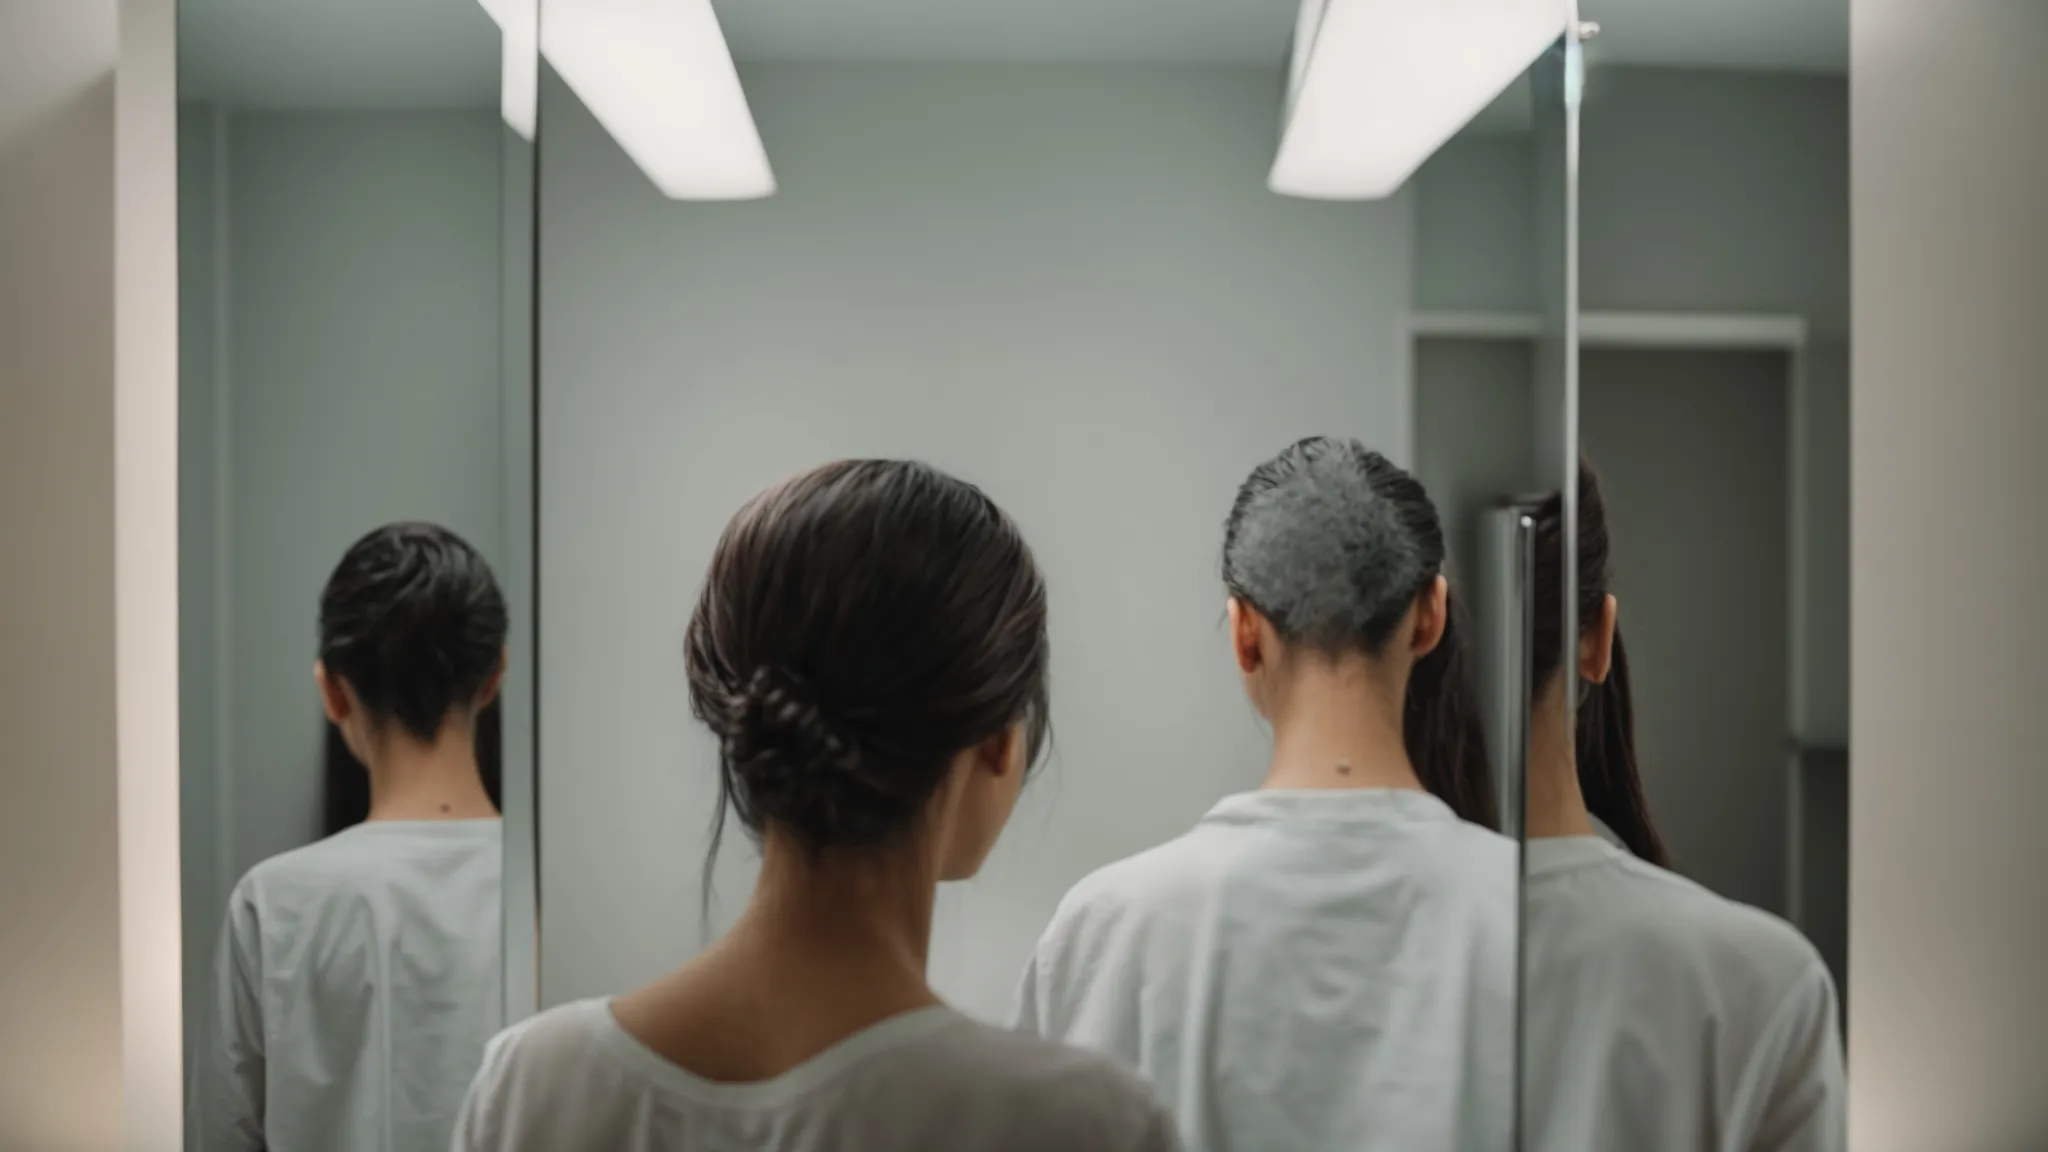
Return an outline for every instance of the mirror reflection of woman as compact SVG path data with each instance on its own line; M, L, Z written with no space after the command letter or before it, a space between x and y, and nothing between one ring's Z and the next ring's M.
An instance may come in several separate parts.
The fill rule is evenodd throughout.
M1254 709L1273 726L1272 751L1260 789L1224 798L1185 836L1091 874L1067 895L1034 952L1021 994L1021 1028L1112 1052L1144 1071L1176 1115L1189 1148L1413 1152L1446 1149L1506 1152L1513 1127L1516 845L1492 830L1494 799L1457 617L1443 574L1444 534L1428 495L1409 474L1355 442L1317 438L1300 442L1253 470L1226 521L1223 561L1231 649Z
M719 541L684 644L692 710L720 740L720 790L762 850L758 882L738 923L703 954L637 992L559 1007L513 1028L494 1042L467 1104L455 1147L466 1152L644 1152L696 1149L1036 1152L1047 1149L1166 1152L1175 1146L1170 1120L1138 1078L1108 1059L971 1021L942 1004L925 977L937 884L974 876L998 838L1048 730L1048 647L1045 584L1017 527L979 490L918 463L852 460L822 467L767 490L738 512Z
M1617 621L1604 501L1595 474L1582 463L1578 480L1577 641L1566 650L1555 613L1540 618L1536 631L1525 906L1525 1146L1534 1152L1581 1152L1588 1149L1656 1149L1660 1152L1836 1152L1845 1147L1845 1084L1836 992L1820 954L1795 928L1769 914L1721 897L1669 871L1670 858L1648 808L1636 760L1628 662ZM1537 604L1561 602L1562 506L1554 496L1537 515ZM1566 658L1583 694L1574 724L1567 721L1563 690Z
M257 865L234 888L217 952L215 1017L194 1083L200 1147L209 1152L269 1149L294 1152L441 1152L448 1144L463 1091L501 1019L501 822L478 771L475 717L496 695L506 656L507 609L493 574L473 548L445 528L399 523L371 532L347 551L321 594L315 677L328 719L369 774L369 810L363 822Z

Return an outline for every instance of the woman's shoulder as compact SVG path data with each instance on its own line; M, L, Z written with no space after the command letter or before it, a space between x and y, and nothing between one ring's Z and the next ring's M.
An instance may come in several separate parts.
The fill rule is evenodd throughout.
M618 1101L595 1080L606 1062L598 1057L603 1027L611 1009L604 999L577 1001L544 1011L504 1029L486 1045L483 1059L469 1089L458 1124L454 1146L463 1152L532 1147L582 1147L594 1124L599 1128Z
M1008 1114L1039 1138L1032 1146L1080 1146L1109 1149L1154 1148L1161 1134L1171 1132L1171 1121L1149 1086L1133 1069L1110 1055L962 1018L957 1026L929 1037L927 1053L934 1076L953 1080L953 1091L991 1099L992 1110Z
M1609 949L1618 958L1666 975L1688 973L1713 992L1736 992L1753 1002L1776 1003L1805 991L1829 1000L1833 983L1817 947L1792 924L1769 911L1726 897L1691 879L1609 847L1609 858L1533 885L1526 913L1534 930L1548 928L1583 936L1583 946Z
M1113 933L1164 914L1169 920L1179 919L1174 910L1207 900L1226 870L1229 854L1202 842L1206 830L1200 827L1092 870L1071 886L1059 901L1041 939L1041 944L1069 943L1107 931Z
M599 998L575 1001L545 1010L507 1027L488 1043L483 1067L485 1072L504 1071L516 1066L539 1065L557 1069L585 1060L600 1046L605 1021L610 1011L608 1001Z
M1818 950L1794 925L1776 914L1718 893L1689 878L1629 856L1624 858L1625 871L1656 919L1687 935L1724 943L1733 951L1799 973L1822 964Z

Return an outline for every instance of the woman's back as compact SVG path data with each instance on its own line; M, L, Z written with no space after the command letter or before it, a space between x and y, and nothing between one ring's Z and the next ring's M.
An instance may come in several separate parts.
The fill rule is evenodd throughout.
M369 822L259 864L236 885L222 937L214 1047L198 1078L196 1102L207 1149L274 1148L428 1152L445 1148L462 1095L489 1039L502 1023L499 820Z
M1106 1049L1132 1062L1156 1084L1195 1152L1506 1152L1513 1132L1516 857L1514 843L1488 830L1495 806L1455 609L1442 569L1447 550L1437 511L1416 479L1358 442L1310 437L1256 467L1241 486L1225 522L1222 570L1231 654L1253 710L1273 728L1273 747L1260 791L1225 798L1186 836L1097 873L1072 891L1042 939L1023 996L1024 1024L1046 1035Z
M1112 1052L1137 1067L1154 1083L1191 1149L1384 1150L1509 1148L1513 1111L1516 859L1513 841L1457 818L1441 800L1414 790L1374 789L1344 792L1267 790L1226 797L1187 835L1094 873L1068 895L1034 955L1023 993L1022 1026L1043 1035Z
M1724 898L1668 870L1670 857L1651 812L1635 748L1635 710L1626 645L1622 642L1606 507L1599 480L1583 459L1578 474L1576 539L1566 536L1562 496L1553 495L1536 510L1534 595L1540 604L1563 601L1565 548L1576 555L1576 635L1567 643L1563 617L1544 613L1532 642L1532 726L1523 918L1523 1131L1530 1152L1644 1148L1668 1152L1835 1152L1846 1147L1845 1079L1835 989L1818 952L1792 926L1762 911Z
M958 1149L1017 1152L1064 1148L1167 1152L1175 1146L1169 1120L1136 1078L1104 1058L982 1025L941 1006L915 1010L861 1030L771 1080L725 1084L695 1076L665 1059L621 1027L606 1000L589 1000L554 1009L509 1031L492 1044L457 1137L457 1152L535 1149L618 1152L741 1148L771 1152L860 1149L924 1152Z
M1525 910L1526 1042L1524 1125L1531 1152L1650 1148L1666 1152L1831 1152L1844 1146L1838 1005L1831 978L1816 950L1791 925L1640 860L1594 836L1531 840Z

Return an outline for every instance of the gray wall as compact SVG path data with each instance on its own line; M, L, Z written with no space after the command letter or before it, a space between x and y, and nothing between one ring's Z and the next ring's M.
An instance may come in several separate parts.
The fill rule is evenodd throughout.
M1581 304L1587 310L1777 312L1803 315L1810 325L1809 408L1800 422L1802 506L1811 533L1799 623L1811 657L1800 700L1803 736L1820 742L1844 742L1847 732L1847 216L1847 84L1840 78L1594 66L1589 72L1582 121L1580 230ZM1416 220L1415 307L1426 310L1534 311L1532 156L1527 136L1481 135L1455 139L1419 172L1413 187Z
M211 984L198 976L209 971L234 855L221 818L219 781L227 734L216 710L228 697L217 681L229 664L218 656L223 636L225 587L216 577L227 533L214 514L225 459L219 450L227 414L218 403L225 357L216 355L219 277L216 120L210 109L187 106L179 110L179 454L180 810L184 1009L187 1021L201 1021ZM187 1028L187 1047L201 1041L201 1029Z
M0 6L0 540L0 935L0 1147L156 1149L175 1142L179 1126L176 513L176 196L172 7L162 0L80 0Z
M1809 654L1808 675L1793 691L1802 738L1840 743L1847 735L1847 514L1848 150L1847 83L1839 77L1715 73L1660 69L1594 69L1588 73L1583 119L1581 233L1582 302L1590 310L1782 312L1805 316L1811 335L1807 372L1809 409L1801 418L1800 453L1808 552L1799 616Z
M1534 143L1531 134L1462 135L1447 144L1421 168L1412 181L1416 232L1413 297L1415 308L1451 311L1532 311L1536 308Z
M700 944L696 887L713 793L713 746L688 716L679 647L715 534L746 496L791 471L847 454L917 455L981 483L1020 520L1051 580L1057 745L981 879L943 895L931 967L937 986L971 1012L1005 1014L1024 954L1065 888L1094 866L1184 831L1219 795L1257 783L1265 747L1224 648L1216 558L1233 488L1255 462L1311 431L1357 435L1405 455L1410 412L1394 379L1397 322L1409 285L1407 205L1318 204L1278 199L1263 188L1278 125L1278 77L1265 71L1052 67L784 67L749 68L744 80L782 189L761 203L709 205L663 201L556 82L545 90L542 195L543 995L548 1002L624 989L682 960ZM751 851L734 835L720 877L720 920L745 902Z
M1480 517L1502 498L1539 491L1532 431L1534 421L1530 344L1522 341L1485 341L1454 339L1418 340L1414 365L1416 418L1415 471L1430 493L1450 538L1450 567L1454 582L1478 579L1473 569L1479 550Z
M123 1139L120 926L117 808L115 557L115 6L103 0L64 7L9 5L0 12L0 261L0 540L0 758L0 1048L0 1147L115 1147Z
M1592 349L1582 359L1581 438L1587 452L1600 463L1613 549L1614 583L1631 669L1638 747L1646 791L1679 870L1725 896L1785 913L1785 763L1787 520L1785 365L1782 354Z
M1861 1151L2038 1148L2048 1141L2048 997L2041 988L2047 946L2048 754L2043 754L2042 687L2048 684L2048 611L2041 574L2048 569L2048 456L2040 449L2048 408L2048 88L2048 5L2017 0L1853 0L1852 9L1854 190L1853 639L1854 648L1851 963L1858 984L1850 1004L1851 1143Z
M447 523L499 564L503 534L505 405L501 387L500 128L492 112L232 113L188 106L181 116L182 241L180 534L187 966L204 978L229 887L253 863L316 839L320 832L322 721L312 683L318 594L333 565L353 539L386 520L415 517Z

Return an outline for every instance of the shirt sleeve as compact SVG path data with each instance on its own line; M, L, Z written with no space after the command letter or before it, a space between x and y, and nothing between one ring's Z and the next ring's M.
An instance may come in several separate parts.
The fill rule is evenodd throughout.
M1162 1107L1154 1106L1152 1119L1138 1152L1182 1152L1183 1146L1179 1138L1175 1119Z
M479 1069L467 1091L459 1112L451 1144L451 1152L490 1152L503 1146L500 1134L503 1124L503 1110L500 1103L509 1032L502 1032L488 1043Z
M498 1077L498 1049L501 1039L492 1039L483 1052L483 1064L469 1084L469 1091L463 1095L463 1110L455 1116L455 1140L448 1145L451 1152L486 1152L493 1146L489 1136L489 1103L496 1094L491 1088Z
M1039 1036L1047 1036L1046 1024L1041 1008L1042 999L1039 984L1040 960L1035 947L1027 962L1020 984L1013 1016L1013 1029L1019 1032Z
M262 1016L260 925L257 910L245 890L239 886L232 897L216 952L211 1034L197 1071L195 1092L202 1146L212 1152L261 1152L265 1147L263 1122L266 1087L266 1040Z
M1846 1147L1846 1082L1837 996L1827 970L1817 962L1783 1004L1772 1027L1778 1042L1771 1047L1780 1055L1752 1152L1842 1152Z

